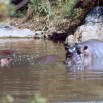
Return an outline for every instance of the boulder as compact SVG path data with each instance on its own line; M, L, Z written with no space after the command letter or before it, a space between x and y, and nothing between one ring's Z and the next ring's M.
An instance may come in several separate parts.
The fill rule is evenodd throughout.
M31 29L20 29L13 26L8 25L6 26L0 26L0 37L32 37L35 33L36 32L29 30Z
M66 40L66 42L68 42L69 44L70 41L74 43L74 42L85 41L91 39L96 39L103 40L103 6L101 7L96 7L92 10L90 11L88 15L87 15L85 19L85 23L77 28L77 29L73 36L75 36L72 38L76 38L71 41L70 37L68 36Z

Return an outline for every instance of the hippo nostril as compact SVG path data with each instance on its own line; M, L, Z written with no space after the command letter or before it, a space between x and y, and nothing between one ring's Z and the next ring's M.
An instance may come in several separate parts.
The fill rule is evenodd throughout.
M77 50L77 54L79 54L80 56L81 52L80 50L79 50Z
M68 58L72 57L73 53L69 52L68 51L67 56Z
M71 58L71 55L66 56L69 58Z

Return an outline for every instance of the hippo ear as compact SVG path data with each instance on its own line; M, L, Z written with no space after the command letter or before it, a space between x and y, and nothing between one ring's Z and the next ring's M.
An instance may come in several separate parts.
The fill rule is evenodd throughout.
M78 45L78 43L75 43L75 45Z
M88 48L88 46L84 46L83 50L87 50Z

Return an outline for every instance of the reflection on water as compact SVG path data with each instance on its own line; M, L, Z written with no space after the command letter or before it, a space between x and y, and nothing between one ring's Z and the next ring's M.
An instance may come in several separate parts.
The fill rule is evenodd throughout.
M17 53L15 57L13 57L14 61L7 67L0 67L0 96L4 95L9 94L15 98L15 103L26 103L29 96L33 95L39 92L51 102L78 102L84 102L95 101L99 101L103 100L103 70L94 70L92 71L91 69L80 71L72 72L74 71L68 71L66 66L62 63L65 57L65 51L62 43L53 43L49 41L45 40L46 41L42 40L20 39L10 39L12 40L6 39L7 40L0 39L0 49L11 49L17 51ZM48 64L40 64L36 62L35 62L33 58L40 57L44 55L48 55L50 54L54 54L60 56L60 60L54 63ZM89 102L92 103L94 102Z

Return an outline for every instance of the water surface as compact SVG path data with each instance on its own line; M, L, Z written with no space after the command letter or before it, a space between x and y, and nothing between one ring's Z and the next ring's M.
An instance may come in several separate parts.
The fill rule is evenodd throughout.
M48 99L49 102L84 102L95 101L99 101L103 100L103 72L102 67L100 71L96 70L92 71L93 70L74 71L76 72L67 70L67 68L64 64L63 61L65 58L65 51L62 43L54 43L50 41L46 40L42 40L24 39L0 39L0 50L5 49L11 49L16 51L17 53L14 59L15 59L13 63L7 67L0 67L0 96L6 95L9 94L14 97L15 100L14 103L27 103L28 97L35 94L39 93L41 94ZM34 58L40 57L45 55L49 55L50 54L54 54L60 57L60 60L57 62L49 64L40 64L34 61L33 57Z

